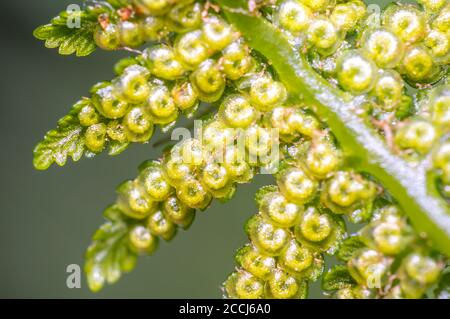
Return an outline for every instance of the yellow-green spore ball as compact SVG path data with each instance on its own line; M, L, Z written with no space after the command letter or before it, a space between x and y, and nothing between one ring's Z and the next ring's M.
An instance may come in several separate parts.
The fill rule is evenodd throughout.
M204 166L201 175L201 181L208 189L217 190L224 188L230 181L228 172L224 166L213 162L214 163L209 163Z
M229 298L238 299L259 299L264 298L264 283L259 279L248 272L243 270L240 270L230 275L227 280L224 284L225 289Z
M295 272L300 273L305 270L312 266L314 262L314 257L313 253L310 249L300 246L296 240L291 240L289 244L285 249L280 257L280 263L286 268L290 270Z
M203 34L203 38L205 42L211 50L218 51L222 50L227 46L233 41L235 37L233 29L230 25L223 20L217 17L213 16L207 19L203 24L202 29Z
M446 4L447 0L417 0L417 2L423 5L427 11L433 12L437 12L439 10Z
M100 152L103 150L106 140L105 141L107 128L104 123L97 123L99 124L94 124L88 127L84 135L85 144L88 149L93 152Z
M193 173L191 165L183 163L182 158L175 158L170 156L169 158L165 159L164 164L164 171L166 175L170 181L172 185L178 186L179 182L180 184L183 179L190 177Z
M251 83L249 95L251 104L260 111L264 112L269 111L275 107L282 104L285 100L287 96L286 88L281 82L275 81L268 75L261 76L256 76Z
M150 231L154 236L158 236L162 238L167 241L171 240L175 235L177 230L176 225L169 220L164 214L163 210L158 209L150 215L147 221L147 226Z
M321 212L313 207L308 207L300 221L295 227L295 235L297 240L305 246L321 252L326 252L330 254L334 254L339 246L345 233L345 226L342 220L325 212Z
M170 0L132 0L133 5L137 8L137 11L145 15L161 15L167 12L171 7L174 1Z
M223 150L225 146L231 145L235 141L236 135L238 131L230 127L223 121L219 119L206 124L203 128L203 143L204 147L208 147L211 151L215 149L219 150Z
M277 177L277 182L281 192L288 200L298 204L305 204L314 198L318 189L318 182L314 178L310 177L300 168L293 167L282 171Z
M139 176L139 180L146 192L153 201L162 201L166 199L170 196L173 191L173 189L165 177L163 172L160 167L150 166L141 171Z
M433 161L434 165L436 168L444 170L446 167L450 166L450 141L447 141L443 143L434 151L433 157ZM446 180L446 182L450 182L450 180Z
M324 11L330 4L330 0L299 0L299 2L303 3L314 11Z
M202 31L198 30L189 32L178 37L178 38L175 42L174 48L177 55L182 62L188 67L192 69L208 58L209 53L207 47L202 38Z
M278 146L275 132L268 128L263 127L258 125L254 125L246 129L245 133L245 145L247 150L252 157L249 161L252 164L257 164L257 161L265 162L266 160L270 160L272 155L277 151Z
M302 246L293 238L283 251L278 260L280 265L288 272L298 279L305 279L314 281L322 274L324 267L324 261L322 256L309 248Z
M251 219L247 222L246 228L249 236L252 242L257 248L258 250L267 255L271 256L275 256L279 255L287 244L290 238L290 233L288 229L283 228L275 226L271 223L265 220L260 216L256 215Z
M320 242L329 237L333 230L333 224L331 220L327 215L323 215L318 213L314 211L308 210L297 228L300 235L310 241L315 242Z
M425 81L430 78L435 74L436 70L434 61L433 57L430 52L426 47L422 45L414 46L408 48L406 52L400 67L401 67L400 71L406 75L409 79L416 81Z
M409 299L418 299L422 298L425 294L427 289L427 285L422 284L418 282L410 277L403 271L400 274L401 279L400 280L399 287L393 292L395 297L399 296L400 298Z
M195 215L195 210L187 206L183 203L175 196L171 196L163 202L163 206L164 214L168 219L182 228L187 229L192 223L194 219Z
M433 159L434 167L438 169L438 175L442 180L445 184L449 185L450 183L450 144L448 141L439 146L439 148L434 152L433 157ZM448 185L446 190L445 185L443 190L444 192L448 189Z
M379 220L383 222L392 223L404 224L404 217L398 206L392 205L383 206L380 210L376 211L373 217L373 220Z
M263 297L264 289L263 282L252 275L246 272L240 272L236 280L235 288L237 296L242 299L258 299Z
M356 6L350 3L346 3L344 4L339 4L335 6L330 16L330 20L340 29L346 31L352 30L356 25L358 23L358 19L359 13L358 14Z
M377 98L378 105L385 111L393 111L401 102L403 94L404 82L400 75L396 72L392 70L382 71L380 69L377 79L376 83L371 93Z
M90 102L82 107L78 114L78 118L80 122L81 125L86 126L90 126L99 122L100 118L100 117L95 108Z
M297 107L293 107L295 110L287 119L289 127L293 129L297 132L307 137L312 138L319 130L321 125L317 118L313 115L305 112Z
M346 90L355 94L361 94L370 91L373 87L377 78L377 69L372 60L357 50L350 50L339 56L336 67L337 77L340 85Z
M223 161L223 165L226 169L233 181L239 183L243 183L248 182L252 178L254 174L252 169L250 165L245 161L245 150L240 149L235 146L227 146L224 153Z
M346 287L338 290L333 294L333 298L336 299L356 299L356 296L354 295L352 287Z
M333 297L337 299L373 299L376 295L373 289L368 288L364 286L356 285L358 286L347 287L340 289L336 291ZM396 288L393 288L390 293L395 289Z
M294 128L289 120L294 112L296 111L292 108L282 107L277 107L272 110L268 116L268 120L273 128L278 130L280 135L284 139L290 139L294 138L296 133Z
M378 29L368 30L363 34L361 47L366 53L379 67L386 68L393 68L399 64L404 54L404 46L402 41L396 35L386 28L376 28Z
M332 202L342 207L346 207L350 206L359 200L359 194L362 189L362 184L357 180L357 176L347 171L338 171L332 178L329 182L327 189L327 193Z
M124 73L125 69L133 65L138 65L138 59L134 57L125 57L116 62L114 66L114 73L119 76L120 76ZM148 69L146 73L149 74Z
M372 249L364 248L358 252L354 258L348 261L348 269L351 275L359 284L367 286L376 284L380 284L385 278L388 268L390 264L388 259L384 255L377 251Z
M114 86L118 93L122 98L128 102L133 103L140 103L145 101L148 97L150 93L150 87L148 82L149 72L146 68L135 64L127 67L123 71L120 77L114 81Z
M177 187L177 196L183 203L192 208L196 208L203 209L209 204L211 200L211 196L201 183L197 180L192 178L182 182Z
M203 146L200 140L192 138L189 138L178 144L172 149L172 154L177 153L176 157L181 157L183 163L193 168L201 166L205 161L206 155L204 151Z
M265 281L270 274L275 268L276 266L276 259L271 256L267 256L258 251L256 248L250 245L247 245L240 249L239 249L236 255L236 260L239 265L246 270L255 276Z
M107 85L107 86L100 88L94 92L92 96L92 100L94 105L100 114L106 117L106 118L115 119L123 117L127 112L129 107L128 103L120 98L117 91L113 85Z
M148 140L152 135L154 130L154 126L151 118L145 111L143 107L133 107L126 115L123 120L123 123L127 137L130 141L135 142L144 142Z
M110 139L123 143L127 142L127 136L124 127L118 120L113 120L115 121L110 121L107 126L107 134Z
M271 299L305 299L307 295L307 285L306 281L299 280L298 282L293 276L283 270L276 268L270 275L266 283L266 298Z
M188 1L188 3L180 3L174 6L167 15L167 19L166 22L171 30L176 32L181 33L198 28L202 22L202 17L203 7L201 3L196 2Z
M308 26L312 18L312 13L310 8L303 4L297 1L292 0L288 0L281 3L279 7L277 15L278 21L281 27L285 29L294 34L302 33Z
M307 153L306 158L306 167L311 174L315 177L320 179L325 178L332 173L337 170L340 164L340 154L338 149L330 142L325 139L320 139L313 142ZM303 162L303 159L297 159L302 162Z
M383 14L383 25L400 37L401 40L408 43L414 43L423 39L426 35L427 29L426 19L424 13L414 6L405 4L406 5L391 5Z
M320 128L320 122L312 115L305 112L299 108L299 106L288 107L282 106L273 109L266 117L271 127L278 130L281 139L287 142L291 142L298 138L300 134L309 137L313 137L314 133Z
M191 83L189 82L182 82L178 83L173 87L171 92L173 100L178 109L182 111L186 111L190 110L195 109L198 104L198 95L195 91Z
M308 27L307 32L307 40L309 44L313 47L317 49L324 50L320 52L332 52L339 42L341 37L338 27L331 21L325 17L319 17L312 20Z
M153 211L155 207L155 203L150 199L146 193L136 181L128 181L119 186L118 191L119 195L117 203L118 208L127 216L136 219L141 219L145 218Z
M177 118L178 114L178 110L176 106L170 91L165 85L153 85L150 90L149 97L146 104L145 109L151 116L154 122L158 124L166 124L171 122Z
M419 253L412 253L406 257L403 265L406 272L409 277L421 284L431 284L437 281L438 277L439 278L442 267L437 261L430 257L426 255Z
M367 11L367 7L365 3L363 1L359 0L351 0L347 2L347 4L353 6L357 15L357 19L359 20L363 18L366 15Z
M434 19L432 23L432 27L440 31L449 35L450 31L450 5L446 5L439 13L438 16Z
M249 55L249 48L240 41L235 41L226 47L222 52L221 64L222 70L226 77L232 80L236 80L240 78L250 71L253 68L254 64L253 58Z
M430 100L429 107L431 112L432 118L433 123L441 127L447 132L450 128L450 85L446 84L448 85L443 85L438 87L434 89L431 95Z
M287 201L285 197L277 192L273 192L275 193L270 193L264 196L261 202L260 209L260 214L264 217L270 222L277 226L282 227L288 228L294 226L297 222L301 216L302 211L302 207L296 204Z
M403 225L399 223L389 222L383 222L375 226L372 233L373 238L376 246L378 250L384 254L389 255L395 255L401 252L405 247L408 241L405 233L402 228Z
M429 49L434 58L436 58L437 62L444 64L448 64L450 61L450 35L440 31L436 30L431 30L427 35L424 41L425 46Z
M118 25L120 36L120 42L122 46L127 47L137 47L144 43L144 35L143 30L140 23L137 21L126 20L128 21L119 21Z
M141 27L144 39L147 41L158 41L162 39L168 35L168 31L166 28L165 22L163 18L155 16L148 16L141 20Z
M200 99L205 102L215 102L221 97L226 85L225 77L216 61L209 59L202 62L196 70L191 74L190 78L192 83L198 94Z
M253 124L257 117L257 112L250 103L248 99L242 95L233 94L226 97L222 103L220 107L219 111L224 120L230 127L239 128L245 128Z
M152 74L164 79L173 80L181 77L186 72L185 68L182 64L177 58L175 53L172 48L166 45L157 45L149 48L145 49L142 56L147 66Z
M412 149L420 153L424 154L428 152L431 148L436 138L436 130L432 124L424 120L414 120L414 121L407 123L403 126L399 128L395 135L395 141L396 145L402 149Z
M120 44L120 32L119 28L116 24L110 23L104 28L98 24L94 32L94 40L97 46L105 50L114 50L119 48Z
M152 235L149 230L145 227L141 225L135 225L129 232L128 239L131 250L139 254L149 254L153 253L156 249L158 245L158 238Z

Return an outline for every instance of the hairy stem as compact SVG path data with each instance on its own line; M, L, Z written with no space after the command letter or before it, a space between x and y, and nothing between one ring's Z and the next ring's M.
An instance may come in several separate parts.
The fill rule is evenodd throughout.
M361 98L350 95L332 86L312 69L304 57L293 47L278 29L265 20L247 11L247 2L242 0L216 0L222 7L227 18L242 34L246 39L250 47L258 51L268 59L291 94L302 99L322 120L326 122L340 143L343 150L355 168L368 173L375 177L395 198L410 218L412 223L419 232L425 232L434 242L437 248L450 257L450 214L448 206L433 190L434 186L427 182L427 174L425 164L418 167L412 167L405 161L392 153L366 120L357 115L357 108L361 102Z

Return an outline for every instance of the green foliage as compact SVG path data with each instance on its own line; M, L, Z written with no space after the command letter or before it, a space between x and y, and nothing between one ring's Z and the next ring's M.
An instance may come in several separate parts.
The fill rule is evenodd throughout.
M343 241L341 245L337 254L337 258L342 261L346 262L351 259L354 255L359 249L364 247L365 245L361 240L359 236L351 236Z
M80 122L80 115L86 107L90 107L91 103L91 99L83 98L74 105L68 114L59 120L57 124L57 128L46 133L43 140L35 146L34 153L33 164L36 169L42 170L46 170L54 163L64 167L69 156L75 162L81 159L84 154L87 158L95 156L97 152L92 151L89 147L92 142L92 135L89 131L89 127L83 126ZM101 137L100 141L102 150L106 145L109 149L107 154L112 155L117 155L124 151L129 145L128 141L109 140L105 143L105 138ZM104 120L106 124L114 124L114 122ZM94 136L95 140L98 140L98 137ZM94 128L95 124L90 126Z
M80 103L75 104L70 113L59 120L57 128L48 132L45 136L42 142L37 145L34 150L34 156L33 163L35 168L41 170L45 170L54 162L61 166L65 165L65 164L69 155L74 161L78 161L82 156L85 150L83 134L83 128L79 122L77 116L80 109L85 102L81 101Z
M435 289L433 293L435 298L444 299L450 299L450 272L446 272L441 278L437 288Z
M448 137L450 120L450 92L447 80L450 51L447 21L450 13L450 6L443 1L422 1L423 6L395 3L380 14L369 15L363 2L355 0L330 4L326 1L271 1L215 0L222 10L220 14L210 2L177 0L147 1L108 0L89 5L82 12L63 12L49 23L36 29L34 35L62 54L88 55L98 47L105 50L134 49L147 42L152 42L140 55L120 60L115 67L116 77L110 82L101 82L91 89L92 97L80 100L34 150L34 164L37 169L46 169L54 162L63 166L70 156L76 162L84 154L91 157L109 147L109 155L118 155L132 142L147 143L158 124L165 131L174 125L180 112L191 117L201 102L214 103L219 111L208 116L198 137L186 140L165 151L161 160L141 163L138 176L119 185L117 201L103 212L107 221L97 230L87 252L85 269L90 289L97 292L107 283L113 283L136 265L137 254L153 254L160 240L171 241L180 229L189 229L197 210L206 210L214 199L224 202L232 198L238 184L250 182L256 172L280 164L273 173L277 185L264 186L254 195L259 211L244 226L250 242L236 253L238 266L224 284L224 290L230 298L306 298L309 284L323 275L327 255L335 255L342 264L333 266L322 276L322 288L337 298L419 298L427 296L449 297L449 279L444 267L450 252L450 145ZM358 232L347 234L346 222L365 223ZM280 159L267 158L273 146L281 143ZM79 27L71 27L75 21L80 21ZM279 141L271 133L275 128ZM372 290L372 281L380 286ZM411 94L411 87L420 88Z
M86 56L95 51L96 47L93 37L93 33L96 23L95 17L83 11L68 12L66 11L61 13L57 17L53 18L49 24L43 25L36 28L33 34L37 39L45 41L45 46L48 48L59 48L58 50L59 54L65 55L69 55L74 53L78 56ZM70 25L79 18L80 23L79 27Z
M322 281L322 288L327 291L332 290L336 290L348 287L356 283L349 273L347 267L343 265L335 265L324 274Z
M111 284L116 282L121 276L123 272L129 272L135 267L137 255L128 246L128 232L130 227L130 223L116 206L111 206L106 209L103 214L107 221L97 230L93 236L93 242L86 252L86 259L85 270L89 287L92 291L96 292L100 290L106 282Z
M248 49L234 33L227 37L223 52L215 52L220 49L209 48L207 51L204 38L206 30L198 29L183 35L181 41L187 37L186 47L181 48L179 42L174 45L158 45L149 47L138 56L121 59L115 66L116 77L110 81L100 82L91 88L90 104L86 103L78 111L78 124L75 118L76 112L71 113L72 124L78 128L82 125L84 144L90 156L99 153L109 146L109 155L116 155L125 150L130 143L146 143L152 136L157 124L164 133L172 128L181 113L190 118L196 111L200 102L219 102L224 93L227 79L237 81L247 72L251 71L253 59ZM186 68L180 57L180 50L186 55L196 60L196 64ZM213 19L218 23L205 29L224 28L228 34L231 27L225 21ZM99 24L101 38L108 43L109 39L103 39L104 33L115 26L109 19L105 30ZM193 35L196 44L204 46L204 54L199 54L189 41ZM243 120L245 127L255 122ZM250 104L248 108L256 114L256 110ZM222 199L231 198L233 191ZM39 166L43 169L48 167L47 163ZM244 66L239 65L242 60L247 61ZM228 66L221 68L219 62ZM57 132L64 137L58 127ZM278 84L267 78L274 85ZM81 135L78 130L79 140L81 140ZM59 144L64 144L63 139Z

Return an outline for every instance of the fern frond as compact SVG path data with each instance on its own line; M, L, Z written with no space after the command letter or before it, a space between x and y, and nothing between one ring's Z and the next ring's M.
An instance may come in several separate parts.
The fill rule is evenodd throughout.
M128 244L128 237L129 231L133 224L130 220L126 218L116 206L111 206L104 211L103 216L108 220L93 234L93 242L86 252L86 258L85 271L87 275L87 281L90 289L95 292L100 290L106 282L111 284L116 282L121 276L123 272L129 272L135 267L137 254L131 250Z
M47 133L42 141L35 147L33 163L35 168L41 170L45 170L54 162L61 166L65 165L68 157L72 157L73 161L78 161L82 156L85 150L84 140L83 135L84 129L78 121L77 115L82 106L86 102L82 101L74 105L74 106L70 113L59 120L57 128L48 132Z
M92 102L89 98L84 98L75 104L69 113L58 121L56 129L51 130L47 132L42 141L35 146L34 153L33 164L36 169L42 170L46 170L54 163L60 166L64 166L70 156L74 162L81 159L83 155L90 158L98 153L90 150L86 143L86 134L89 127L83 126L80 122L80 113L92 108ZM91 133L88 138L97 140L97 138L101 138L102 149L109 149L109 155L118 155L128 147L129 143L122 140L116 140L106 137L106 135L94 136ZM100 123L105 126L107 132L111 132L121 127L117 123L103 118L99 118Z
M155 125L159 125L163 132L171 128L176 122L180 113L190 117L196 112L200 102L211 103L217 102L222 98L228 81L231 86L238 86L243 75L254 67L253 58L241 39L234 35L227 40L228 46L221 52L211 49L194 65L188 68L179 59L176 47L165 45L151 46L138 56L121 59L114 68L117 76L109 82L101 82L93 86L90 98L83 101L83 106L71 111L70 118L70 126L64 127L60 125L56 130L48 133L48 141L44 140L35 155L36 168L45 169L54 161L63 166L66 161L46 160L53 153L58 153L53 148L72 149L70 136L76 135L80 142L84 135L84 146L88 149L90 157L102 151L105 147L109 147L109 155L116 155L125 150L131 142L147 143L153 134ZM183 36L180 40L192 41L191 36L196 41L200 39L202 33L198 30ZM204 78L214 76L213 83L206 82ZM171 59L175 59L174 63L169 63ZM67 147L61 144L68 143Z
M42 25L35 29L33 34L37 39L45 41L45 46L48 48L59 48L58 51L60 55L69 55L75 53L78 57L86 56L94 52L97 46L94 41L93 34L95 28L97 24L96 16L82 11L69 12L65 11L51 20L49 24ZM78 19L80 21L78 26L77 24L71 25L70 21L74 21Z

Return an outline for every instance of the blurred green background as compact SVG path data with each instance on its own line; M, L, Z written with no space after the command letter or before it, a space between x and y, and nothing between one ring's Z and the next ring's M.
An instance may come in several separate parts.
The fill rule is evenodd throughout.
M153 148L152 144L134 145L118 157L99 156L94 159L83 159L76 163L70 162L63 168L53 166L47 171L35 171L32 165L32 149L48 130L55 127L56 120L65 114L79 97L85 95L92 84L112 78L112 66L123 53L98 51L88 57L59 56L56 50L45 49L42 42L33 38L32 31L76 0L22 0L3 3L0 12L1 23L0 34L1 43L0 60L2 73L0 87L1 173L0 212L0 298L221 298L220 285L234 267L233 254L246 240L242 224L257 211L252 197L258 188L273 181L270 176L257 176L252 185L241 185L233 200L225 204L215 203L205 212L200 212L189 231L181 231L171 243L163 243L153 257L141 257L135 272L125 275L115 286L109 286L99 293L93 294L89 291L83 278L81 289L69 289L66 285L66 267L70 264L83 265L83 256L92 234L103 221L101 214L104 208L115 200L114 188L122 181L135 176L137 166L146 159L158 158L162 148ZM371 1L383 5L390 1ZM319 296L314 288L311 297ZM152 140L160 139L160 132Z

